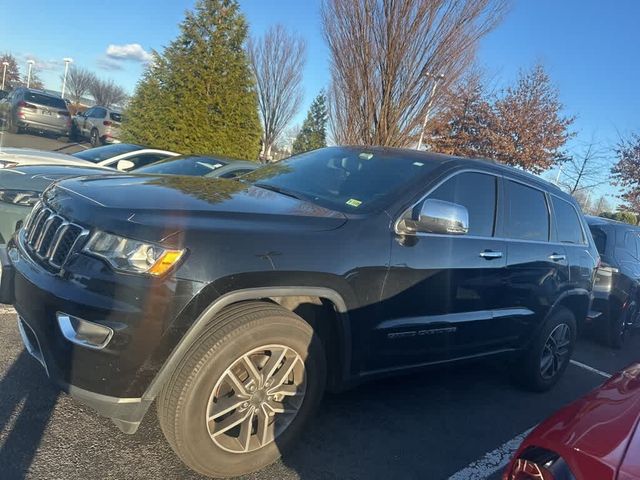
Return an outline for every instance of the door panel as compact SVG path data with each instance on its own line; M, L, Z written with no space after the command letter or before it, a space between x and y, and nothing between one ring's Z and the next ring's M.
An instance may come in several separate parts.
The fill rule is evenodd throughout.
M383 292L380 321L373 326L366 368L373 370L444 361L500 349L500 334L496 333L492 312L503 307L502 288L506 257L504 240L493 238L496 222L497 180L495 176L478 172L461 172L445 181L426 197L457 204L467 209L469 216L469 231L467 235L442 235L430 233L419 233L415 235L396 235L392 243L390 270ZM422 203L406 214L415 219Z
M510 329L514 336L514 346L523 346L536 328L544 319L548 311L560 294L569 284L569 271L566 248L561 244L549 242L552 237L551 224L551 210L546 193L537 188L514 181L504 179L504 235L507 239L507 264L504 293L508 303L529 314L512 318L508 316Z
M492 311L503 306L502 295L502 277L505 265L505 242L501 240L430 235L416 238L403 244L399 238L391 248L392 265L384 288L381 312L383 320L374 327L368 369L390 368L415 364L444 361L500 348L494 343L497 336L493 330ZM484 251L503 252L502 258L485 259L479 255Z

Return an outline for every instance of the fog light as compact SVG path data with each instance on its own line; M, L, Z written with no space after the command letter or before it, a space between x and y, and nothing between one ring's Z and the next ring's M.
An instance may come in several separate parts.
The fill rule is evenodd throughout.
M71 342L87 348L96 349L103 349L109 342L113 335L113 330L108 327L60 312L56 312L56 316L60 329L64 337Z

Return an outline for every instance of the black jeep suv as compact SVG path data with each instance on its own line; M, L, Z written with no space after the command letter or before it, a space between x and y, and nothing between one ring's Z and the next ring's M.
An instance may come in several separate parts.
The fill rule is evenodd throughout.
M593 313L599 313L591 321L600 340L613 348L621 348L627 335L631 329L640 327L640 227L599 217L588 216L586 218L602 261L597 270L593 292Z
M2 301L15 304L25 347L42 363L49 376L73 396L111 418L125 432L134 433L151 403L156 399L160 424L171 446L190 467L207 475L228 476L256 470L271 462L298 437L326 389L337 390L366 379L408 369L496 355L509 355L522 382L536 391L550 388L562 375L572 354L577 328L588 312L597 252L588 229L573 200L552 185L520 171L488 162L397 149L337 147L317 150L256 170L239 181L175 176L121 176L65 180L49 189L1 256L3 260Z

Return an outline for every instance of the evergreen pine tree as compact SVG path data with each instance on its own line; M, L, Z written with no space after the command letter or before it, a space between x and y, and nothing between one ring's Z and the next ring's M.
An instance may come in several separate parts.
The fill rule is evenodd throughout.
M327 111L326 102L326 96L323 90L319 94L314 100L302 125L301 129L293 143L292 150L292 154L300 153L327 146L326 139Z
M210 153L244 159L256 160L260 148L261 128L258 114L255 87L244 48L248 26L236 0L199 0L193 11L189 11L180 27L180 34L161 54L155 53L130 102L123 129L126 140L189 154Z

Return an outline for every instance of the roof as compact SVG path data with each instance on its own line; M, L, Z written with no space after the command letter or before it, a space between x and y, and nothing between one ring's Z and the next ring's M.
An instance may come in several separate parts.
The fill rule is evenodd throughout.
M598 216L586 215L585 216L589 225L610 225L616 227L623 227L629 229L640 230L640 226L630 224L616 220Z
M478 158L470 158L405 148L360 146L354 145L340 148L349 148L365 150L375 152L383 152L387 154L401 154L406 157L412 158L445 164L449 163L458 166L470 168L480 168L498 173L507 174L535 184L553 193L563 197L568 198L573 202L573 198L557 186L537 176L514 167L502 164L493 160Z
M67 154L43 150L23 148L0 148L0 160L15 162L21 165L32 164L59 164L84 165L92 165L92 163L72 156Z

